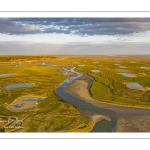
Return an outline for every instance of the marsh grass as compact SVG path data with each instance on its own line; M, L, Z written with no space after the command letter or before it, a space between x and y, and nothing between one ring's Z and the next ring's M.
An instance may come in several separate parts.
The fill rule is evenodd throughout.
M0 68L0 74L8 73L12 73L12 72L17 74L17 76L9 77L4 77L0 79L0 87L11 84L31 83L35 83L36 85L35 87L25 88L21 88L9 90L4 90L0 89L0 115L6 118L14 116L24 120L22 124L23 128L19 130L16 130L16 132L60 132L64 130L64 129L76 131L77 126L82 125L84 126L90 122L78 111L78 109L70 105L58 98L56 94L55 95L55 90L63 81L67 79L67 77L61 75L58 68L43 66L32 65L30 66L22 66L7 68ZM45 96L46 98L45 100L39 101L37 107L30 110L25 111L21 112L12 112L6 107L13 102L17 98L24 95L36 95ZM9 129L5 129L5 132L15 132L15 130ZM89 125L82 130L89 131ZM86 124L84 123L86 119Z
M24 128L16 131L17 132L89 132L94 127L90 123L88 119L81 114L77 108L70 105L62 100L55 94L55 90L61 83L67 79L67 77L62 75L62 74L57 67L40 65L44 62L54 65L72 67L76 67L76 71L92 76L95 80L92 85L90 89L90 93L93 98L101 101L113 104L122 105L133 107L139 107L150 108L150 90L144 91L137 90L128 88L123 82L136 82L140 84L144 87L150 87L150 70L143 69L139 67L145 66L150 67L150 58L138 57L130 57L124 58L119 57L95 56L96 57L88 56L71 56L69 57L63 56L15 56L13 57L0 57L0 74L16 73L18 75L11 77L4 77L0 78L0 87L5 86L3 85L26 83L35 83L37 86L30 88L23 88L11 90L3 90L0 88L0 115L5 118L12 117L17 117L25 120L21 123ZM24 95L28 95L29 94L38 95L47 97L46 99L38 102L37 107L27 111L17 113L9 111L6 107L11 103L17 98ZM136 74L138 76L135 78L127 78L116 74L120 72ZM123 66L127 66L130 68L120 69L117 65L113 65L118 63ZM94 73L90 70L101 70L101 73ZM15 130L5 129L6 132L15 132ZM84 67L79 67L78 64L86 64ZM58 60L63 57L67 58L64 60ZM100 64L94 64L97 60ZM145 73L146 75L138 74L140 73ZM18 67L14 66L19 63ZM76 64L73 62L79 62ZM137 63L130 63L135 62Z
M136 82L140 84L144 87L150 87L150 70L143 69L138 67L145 66L150 67L150 58L138 58L134 57L124 58L120 58L116 57L115 59L113 58L104 57L98 59L100 63L98 64L100 65L91 65L93 61L92 57L88 62L84 68L77 68L77 71L88 74L89 75L93 77L95 81L93 83L90 90L91 96L95 99L105 102L110 103L122 105L134 107L139 107L150 108L150 90L144 91L133 89L128 88L124 83L125 82ZM128 66L130 68L122 69L122 71L126 73L131 72L132 74L136 74L138 76L135 78L128 78L121 76L115 73L119 73L121 71L118 67L114 65L117 61L121 61L119 63L124 66ZM103 72L99 73L93 73L88 70L93 70L91 69L100 70ZM138 74L141 72L146 74L146 76ZM138 63L131 63L132 61Z

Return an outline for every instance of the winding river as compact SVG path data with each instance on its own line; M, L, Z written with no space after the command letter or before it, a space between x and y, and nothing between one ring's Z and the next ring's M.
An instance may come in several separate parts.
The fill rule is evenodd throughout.
M61 68L63 69L68 73L69 71L76 74L76 76L75 77L71 77L67 80L60 86L56 89L56 94L62 99L66 102L76 107L80 110L81 114L83 112L87 112L91 114L98 115L108 116L110 119L111 120L103 119L100 121L96 122L91 132L112 132L116 130L117 118L117 113L111 110L98 107L97 106L87 102L77 97L76 97L70 93L65 91L66 88L76 79L80 78L82 75L82 74L74 70L75 68L75 67L67 71L67 69L65 68ZM93 81L92 81L89 86L90 89L90 87Z

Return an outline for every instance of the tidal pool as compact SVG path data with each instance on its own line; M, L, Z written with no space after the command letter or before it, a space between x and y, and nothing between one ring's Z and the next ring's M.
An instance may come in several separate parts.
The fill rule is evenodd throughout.
M102 71L99 70L91 70L91 72L96 72L97 73Z
M127 73L116 73L119 74L125 77L136 77L136 75Z
M132 89L143 90L145 91L146 89L138 83L130 82L125 82L125 83L127 86L128 87Z
M4 86L2 86L2 89L5 90L10 90L18 88L24 88L33 87L37 85L33 83L32 84L26 83L23 84L15 84Z
M39 104L37 102L41 100L45 99L45 97L37 96L29 95L25 95L27 96L22 96L14 100L14 102L9 105L8 106L7 108L12 111L15 112L19 112L34 108L35 107Z
M1 74L0 77L7 77L16 76L18 74Z

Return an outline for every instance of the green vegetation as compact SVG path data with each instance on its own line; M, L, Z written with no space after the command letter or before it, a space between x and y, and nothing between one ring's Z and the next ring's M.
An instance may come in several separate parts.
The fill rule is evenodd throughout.
M133 107L139 107L150 108L150 89L149 91L150 85L150 70L139 68L142 66L150 67L150 58L132 57L123 58L115 57L104 57L98 58L89 58L88 62L86 63L85 67L77 67L77 71L84 73L86 73L94 78L95 81L94 81L90 90L91 96L95 99L105 102L115 104L128 106ZM140 84L145 88L148 89L145 91L133 89L128 88L124 83L125 82L136 82ZM131 73L136 75L138 77L132 78L130 78L124 77L116 73L121 73ZM123 66L127 66L130 67L126 69L118 68L120 67L114 64L120 64ZM102 73L94 73L90 71L93 69L102 71ZM99 64L92 64L95 60L99 61ZM137 63L132 63L132 62L136 62Z
M36 65L36 63L31 65L21 65L25 64L26 60L16 67L14 66L6 67L2 67L0 70L0 74L4 74L15 73L18 75L17 76L9 77L1 77L0 80L0 117L2 120L6 120L9 118L14 118L18 117L18 119L23 119L22 123L13 122L8 125L0 122L0 128L5 128L5 132L65 132L69 132L67 131L73 132L77 131L81 132L86 131L90 131L91 129L89 122L78 110L78 109L70 105L58 98L59 97L55 94L55 90L65 79L66 81L67 77L62 75L62 74L57 67L48 66L40 65ZM48 98L38 102L38 107L34 108L27 111L19 112L12 112L6 108L11 103L17 98L24 95L38 95L43 96ZM12 90L3 90L2 87L3 86L11 84L19 84L21 83L35 83L36 85L35 87L25 88L20 88ZM20 126L24 128L6 128L9 126L15 126L19 127ZM80 126L85 126L84 128L80 129ZM35 60L33 56L33 60L40 61L36 59ZM42 64L42 61L39 63Z
M3 57L0 57L0 74L5 74L14 73L18 76L8 77L1 77L0 80L0 118L6 119L18 117L19 119L23 119L23 122L19 123L12 122L10 125L18 125L24 127L21 129L5 129L6 132L74 132L87 132L91 131L92 127L88 119L81 114L78 109L70 105L63 101L55 94L55 90L61 83L67 79L67 77L62 75L62 74L59 70L59 66L63 66L74 67L75 65L77 71L83 73L87 74L93 77L94 81L90 89L90 93L93 98L107 103L130 106L131 107L139 107L150 108L150 70L139 68L144 66L150 68L150 57L126 57L86 56L87 57L81 56L14 56L12 57L7 56ZM30 110L17 113L18 112L12 112L6 108L11 103L17 98L24 95L28 95L30 94L43 96L48 98L44 99L46 100L39 101L37 107ZM11 90L3 90L1 87L6 85L13 84L19 84L22 83L35 83L37 86L30 88L23 88ZM148 90L142 91L128 88L123 82L136 82L140 84ZM116 73L131 73L136 75L138 77L132 78L124 77ZM130 68L120 68L116 64L121 64ZM3 131L4 123L0 123L0 131ZM90 70L98 70L103 71L100 73L94 73ZM42 65L42 61L48 63L48 66ZM83 64L86 66L77 66ZM67 58L63 60L59 58ZM17 67L14 65L18 64ZM100 62L96 63L93 62Z

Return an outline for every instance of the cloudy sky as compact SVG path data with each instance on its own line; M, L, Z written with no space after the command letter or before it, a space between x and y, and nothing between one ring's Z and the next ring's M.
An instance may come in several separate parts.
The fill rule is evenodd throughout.
M0 18L0 55L13 55L11 54L25 55L36 54L34 55L49 54L82 54L87 55L91 54L95 55L99 54L99 55L103 54L110 55L123 54L127 55L134 54L138 55L145 54L150 54L150 18Z

